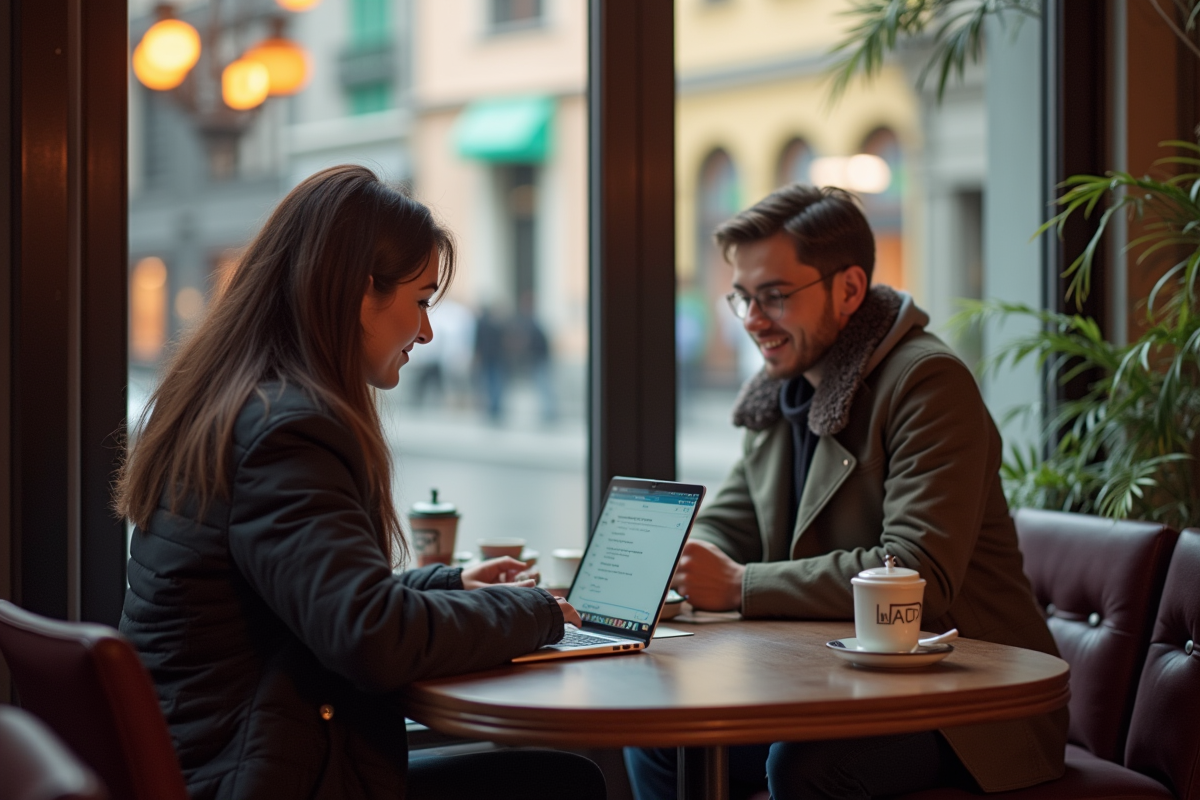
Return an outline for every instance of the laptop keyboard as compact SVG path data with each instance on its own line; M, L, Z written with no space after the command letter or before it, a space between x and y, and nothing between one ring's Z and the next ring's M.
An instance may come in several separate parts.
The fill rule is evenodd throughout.
M560 641L555 643L558 646L578 646L609 645L618 644L620 643L609 638L596 636L578 631L572 631L568 630Z

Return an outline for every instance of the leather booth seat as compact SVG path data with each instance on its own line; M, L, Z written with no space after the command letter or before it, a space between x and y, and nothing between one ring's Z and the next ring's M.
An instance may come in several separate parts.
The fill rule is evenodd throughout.
M1017 791L987 795L998 800L1132 800L1150 799L1200 800L1200 655L1194 644L1200 636L1200 529L1186 529L1179 537L1170 560L1152 632L1152 638L1140 672L1123 759L1124 766L1098 756L1077 745L1067 745L1066 774L1058 780ZM962 800L980 796L957 789L938 789L906 795L904 800ZM1088 664L1087 670L1103 670L1104 664ZM1075 685L1075 666L1072 662L1072 690ZM1090 657L1086 648L1074 652Z
M1104 759L1121 763L1139 677L1144 663L1157 608L1177 534L1163 525L1129 521L1119 521L1080 514L1022 509L1014 515L1026 573L1063 659L1071 665L1069 741Z
M108 795L94 773L80 762L48 728L34 717L21 709L6 705L0 705L0 800L104 800Z
M99 775L113 798L124 800L188 800L183 779L150 677L132 647L117 631L102 625L48 620L0 599L0 652L8 665L23 707L44 721L78 757Z
M1172 558L1149 650L1138 688L1125 756L1125 766L1159 780L1182 800L1200 800L1200 653L1195 649L1200 637L1200 529L1187 529L1181 536Z

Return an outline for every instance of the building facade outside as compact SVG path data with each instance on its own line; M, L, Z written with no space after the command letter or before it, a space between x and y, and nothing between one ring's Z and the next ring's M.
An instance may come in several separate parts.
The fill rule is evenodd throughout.
M420 0L414 8L413 93L415 191L458 235L459 274L448 298L470 310L479 319L477 358L487 415L498 423L508 417L509 384L536 385L537 416L548 424L561 418L582 425L587 323L587 264L586 3L560 0Z
M129 241L131 262L131 361L143 385L165 355L171 342L201 315L223 269L232 264L274 206L292 186L319 168L348 161L368 164L392 181L412 180L407 115L407 0L325 0L303 14L287 12L270 0L244 0L220 5L225 36L205 43L204 56L181 89L205 97L219 92L207 61L215 53L228 60L239 50L269 35L272 20L282 20L284 35L300 44L309 54L308 85L295 96L270 98L257 109L234 116L232 124L205 110L189 111L179 92L154 92L130 75ZM207 34L212 24L213 5L203 0L176 4L174 12ZM131 41L136 43L157 17L152 1L130 2Z

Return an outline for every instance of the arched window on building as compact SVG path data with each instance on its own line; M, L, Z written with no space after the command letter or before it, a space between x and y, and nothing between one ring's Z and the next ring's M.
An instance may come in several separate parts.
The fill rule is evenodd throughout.
M777 167L775 184L779 187L796 182L808 184L813 183L810 171L811 165L816 155L812 147L802 138L797 137L788 142L781 153Z
M723 298L730 286L730 269L711 239L715 228L740 210L741 202L737 170L731 157L723 149L716 149L707 156L701 165L696 197L695 266L691 276L682 277L677 293L676 338L681 388L685 391L692 387L737 385L737 329L730 330Z
M888 167L889 179L881 192L859 191L865 212L876 238L876 261L873 281L903 289L906 285L903 256L902 204L906 183L905 166L899 140L890 129L881 127L868 134L859 152L881 158Z

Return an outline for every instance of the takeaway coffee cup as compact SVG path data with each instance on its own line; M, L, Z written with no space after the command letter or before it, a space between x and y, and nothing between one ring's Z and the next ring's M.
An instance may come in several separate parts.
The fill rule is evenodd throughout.
M409 520L412 533L412 543L418 566L426 566L433 563L450 564L453 559L457 527L460 516L454 504L439 501L437 489L431 489L431 497L429 501L415 502L409 513Z
M917 645L922 614L925 582L916 571L897 566L897 559L890 555L885 557L885 566L862 571L852 579L855 617L855 630L857 642L862 649L877 652L911 652Z

